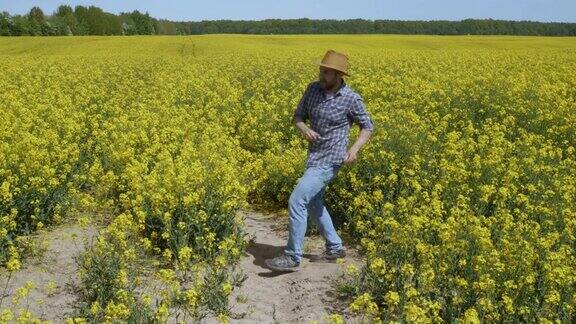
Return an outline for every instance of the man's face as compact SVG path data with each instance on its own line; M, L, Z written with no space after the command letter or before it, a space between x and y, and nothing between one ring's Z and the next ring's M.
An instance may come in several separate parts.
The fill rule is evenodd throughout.
M319 75L319 82L322 89L325 90L334 88L339 82L340 72L334 69L329 68L322 66L320 66Z

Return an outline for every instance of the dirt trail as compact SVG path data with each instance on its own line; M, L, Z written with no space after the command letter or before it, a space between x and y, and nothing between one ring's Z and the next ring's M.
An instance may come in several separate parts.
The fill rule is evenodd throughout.
M353 263L360 267L361 262L354 248L344 242L347 250L346 261L344 265L333 263L315 263L308 261L311 256L322 252L325 240L319 235L306 236L304 254L300 271L288 273L273 272L265 266L264 260L279 255L283 250L287 240L288 230L288 216L263 213L245 209L241 213L245 220L245 229L252 239L239 265L246 278L240 287L235 288L230 297L231 312L244 316L229 319L231 323L307 323L314 320L320 323L325 323L327 314L338 313L343 314L347 323L360 323L358 319L351 316L346 308L347 304L339 299L336 289L336 283L345 272L345 265ZM74 224L66 224L45 230L33 235L36 242L47 241L46 250L38 256L25 259L20 270L8 277L6 271L0 273L0 294L4 294L2 308L9 308L16 312L23 307L43 320L49 320L55 323L64 322L71 314L77 301L78 271L74 258L83 250L85 241L95 237L97 230L92 224L85 227ZM29 298L23 300L17 305L12 305L12 297L16 295L16 289L25 285L29 280L36 286L29 292ZM205 318L202 323L218 323L216 318Z
M284 273L273 272L265 266L264 260L278 255L282 252L287 241L288 231L288 216L269 215L253 211L241 211L245 219L245 230L254 238L239 265L247 277L242 286L233 291L230 302L233 313L246 313L242 319L230 319L232 323L276 322L283 323L307 323L314 320L320 323L326 322L326 315L336 312L343 314L347 323L360 321L350 316L346 309L346 304L338 299L334 281L339 279L345 272L345 266L334 263L318 263L310 262L309 256L323 252L324 240L320 235L307 236L305 242L305 251L300 270L296 272ZM344 242L347 252L345 264L353 263L359 266L360 261L354 248ZM212 318L203 322L215 322Z
M46 242L46 250L38 256L25 258L20 269L9 276L5 268L0 274L0 293L4 296L1 308L8 308L18 314L20 309L28 309L34 316L57 323L64 322L66 318L71 316L77 299L76 287L78 286L78 268L73 258L84 250L84 242L93 238L97 232L96 228L92 225L82 226L75 224L63 224L31 235L32 239L39 244ZM12 298L17 295L16 290L28 282L34 283L34 288L30 289L28 298L24 298L17 305L13 304Z

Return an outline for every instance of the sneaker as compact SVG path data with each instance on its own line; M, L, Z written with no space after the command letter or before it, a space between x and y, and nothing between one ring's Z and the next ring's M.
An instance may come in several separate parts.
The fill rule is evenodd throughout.
M280 271L286 271L290 272L299 270L300 262L296 262L291 256L284 254L272 259L265 259L265 263L270 269Z
M325 251L320 255L316 255L311 257L310 261L313 262L334 262L338 259L340 258L344 258L346 255L344 248L339 250L335 250Z

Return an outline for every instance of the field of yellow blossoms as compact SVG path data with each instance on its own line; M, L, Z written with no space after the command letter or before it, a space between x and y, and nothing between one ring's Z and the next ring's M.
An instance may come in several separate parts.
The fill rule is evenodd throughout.
M0 38L0 264L7 274L18 270L32 247L27 235L59 223L83 208L105 209L112 215L94 243L80 256L81 302L71 322L134 321L138 322L163 321L176 309L193 320L213 313L226 321L227 298L239 281L234 269L247 243L237 211L251 202L285 208L290 192L303 171L307 144L290 121L305 86L318 77L315 62L330 48L349 54L351 77L345 81L363 97L376 129L354 165L346 165L326 191L326 203L338 225L360 244L367 261L361 269L349 268L352 280L344 291L351 297L350 308L376 322L443 323L458 319L466 323L491 322L516 322L567 323L576 321L576 38L437 36L262 36L214 35L187 37L29 37ZM153 295L137 290L143 269L149 268L165 289ZM0 304L0 321L31 318L35 315L17 312L5 301ZM360 132L353 127L352 140Z

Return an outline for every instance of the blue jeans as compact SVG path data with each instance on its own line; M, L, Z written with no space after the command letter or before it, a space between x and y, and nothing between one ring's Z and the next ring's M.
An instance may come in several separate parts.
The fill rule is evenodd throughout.
M289 235L288 242L285 248L284 253L293 257L296 261L300 262L302 258L304 239L307 228L307 222L308 214L312 216L317 226L319 231L324 236L326 250L336 250L343 249L342 241L334 228L331 217L323 202L323 198L325 187L336 175L342 165L321 165L306 168L305 172L298 182L290 196L288 205L289 217Z

